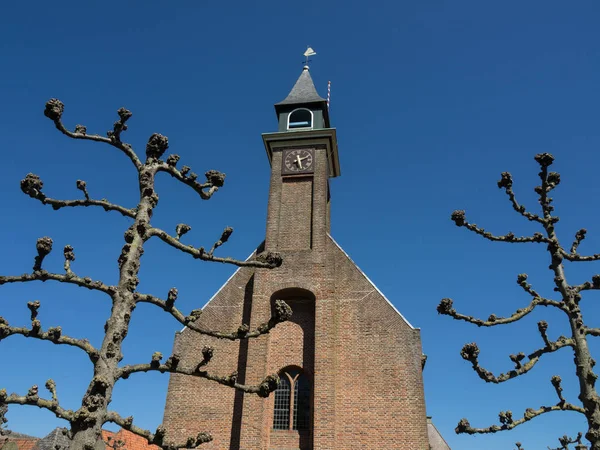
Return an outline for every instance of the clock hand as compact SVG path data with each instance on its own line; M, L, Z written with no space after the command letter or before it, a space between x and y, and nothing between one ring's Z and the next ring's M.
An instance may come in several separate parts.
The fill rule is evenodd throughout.
M297 154L296 160L297 166L298 164L299 169L303 169L302 162L301 164L302 159Z

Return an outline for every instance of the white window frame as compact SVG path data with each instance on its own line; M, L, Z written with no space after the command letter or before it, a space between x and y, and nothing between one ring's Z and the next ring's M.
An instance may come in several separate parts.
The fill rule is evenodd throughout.
M287 130L304 130L313 129L314 121L314 115L312 111L310 109L306 108L297 108L289 113L287 119ZM290 119L292 115L296 112L301 110L308 111L310 114L311 119L310 122L310 126L306 127L298 127L290 128Z

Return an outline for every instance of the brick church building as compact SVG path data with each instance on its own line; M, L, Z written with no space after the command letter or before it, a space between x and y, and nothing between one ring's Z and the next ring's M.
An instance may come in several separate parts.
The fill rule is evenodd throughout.
M245 322L253 329L270 318L273 301L282 298L293 308L293 317L260 338L238 341L216 341L185 329L176 334L174 349L185 365L201 360L203 345L213 345L216 357L209 367L212 373L226 375L237 369L239 382L258 385L268 374L279 373L280 387L267 399L242 393L203 379L171 374L163 422L171 439L178 441L201 431L211 432L215 441L203 445L201 449L254 450L396 449L411 450L449 449L426 416L422 372L423 364L420 331L412 326L356 265L330 235L330 179L340 175L336 129L331 127L327 101L318 95L306 66L289 95L275 106L279 131L262 135L271 170L265 240L250 258L265 250L279 252L283 258L283 266L272 270L239 268L205 306L199 323L211 329L230 330Z

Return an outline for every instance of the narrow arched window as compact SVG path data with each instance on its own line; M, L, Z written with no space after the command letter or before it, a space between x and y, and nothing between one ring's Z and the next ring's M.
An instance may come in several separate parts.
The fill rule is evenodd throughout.
M313 124L313 112L307 109L303 108L301 109L297 109L291 112L288 118L288 129L307 128L312 128Z
M275 392L275 401L274 412L273 429L289 429L290 425L290 415L291 385L289 379L285 376L280 376L279 384Z
M310 387L306 376L299 369L284 369L280 374L280 381L278 387L275 392L274 408L273 429L280 430L305 430L309 428L310 424Z

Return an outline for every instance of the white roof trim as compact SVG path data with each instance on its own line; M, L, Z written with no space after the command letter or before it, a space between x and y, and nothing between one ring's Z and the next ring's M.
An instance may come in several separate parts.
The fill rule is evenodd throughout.
M352 259L335 240L328 232L327 235L331 240L338 248L354 265L364 277L372 286L388 303L394 310L404 321L411 329L419 329L412 326L408 320L404 317L392 303L379 289L368 277L358 266Z
M203 309L220 293L223 289L233 278L242 268L243 267L238 267L237 269L223 284L215 293L205 304L202 308ZM255 249L244 261L246 261L250 260L252 256L256 253ZM179 332L183 332L187 327L188 326L184 326Z

